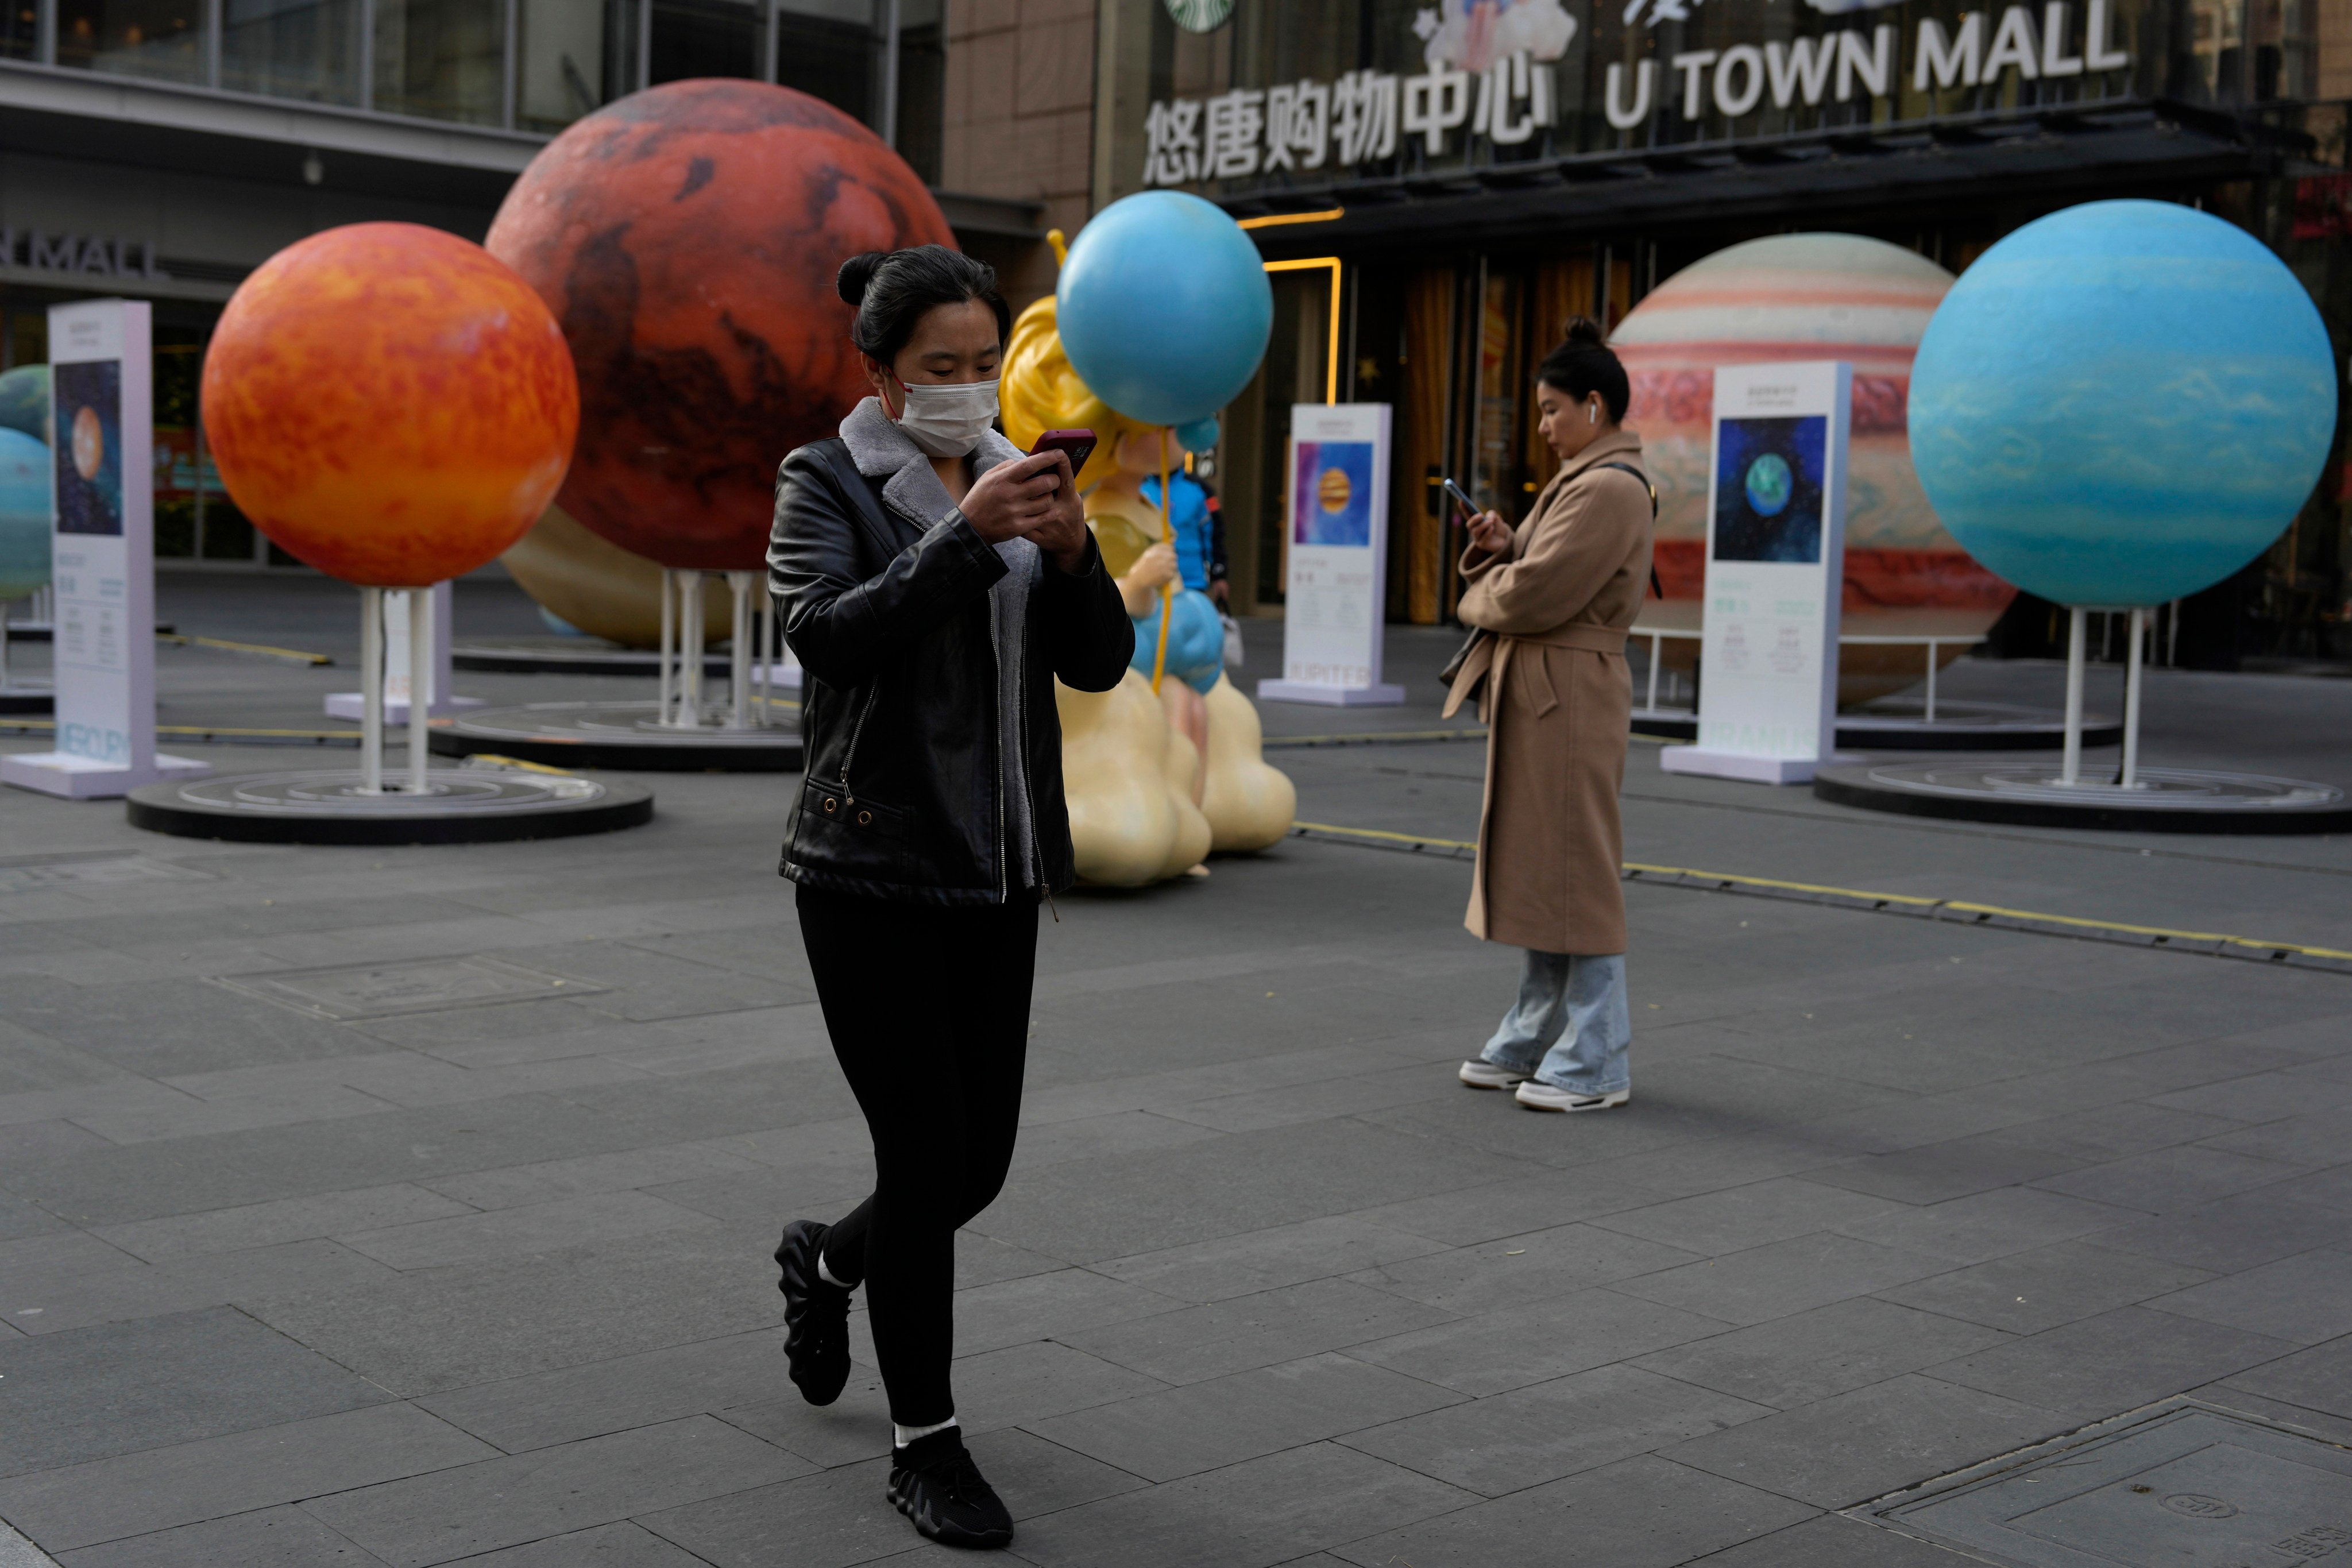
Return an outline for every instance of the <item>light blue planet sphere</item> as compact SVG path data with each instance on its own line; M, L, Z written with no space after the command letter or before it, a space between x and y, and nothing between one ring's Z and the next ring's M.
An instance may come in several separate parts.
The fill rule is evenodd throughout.
M1918 348L1909 391L1909 440L1916 468L1938 519L1979 563L2014 584L2058 604L2119 606L2164 604L2227 578L2273 543L2308 498L2327 454L2337 411L2335 365L2326 328L2303 285L2266 247L2235 226L2180 205L2120 199L2078 205L2035 221L1999 241L1965 272L1933 316Z
M49 583L52 566L48 447L19 430L0 426L0 602L22 598Z
M1181 193L1157 190L1120 198L1092 218L1072 242L1056 284L1058 332L1072 366L1093 392L1117 412L1145 424L1181 426L1213 415L1248 384L1265 352L1272 325L1273 298L1257 248L1232 217L1204 199Z
M1793 475L1787 460L1778 454L1767 453L1755 459L1745 475L1745 489L1750 507L1761 517L1776 516L1787 507L1793 492Z

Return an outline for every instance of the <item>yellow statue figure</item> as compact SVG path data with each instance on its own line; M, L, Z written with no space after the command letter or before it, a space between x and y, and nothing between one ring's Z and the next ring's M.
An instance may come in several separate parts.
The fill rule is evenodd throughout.
M1007 437L1025 450L1048 428L1092 428L1098 445L1077 478L1091 527L1137 628L1137 656L1121 685L1096 695L1055 688L1064 736L1065 780L1077 871L1087 880L1115 886L1140 886L1196 868L1210 850L1247 851L1267 847L1288 832L1296 809L1296 788L1262 759L1262 733L1255 710L1222 672L1223 626L1204 595L1187 587L1173 595L1160 691L1151 691L1168 587L1182 573L1176 544L1167 541L1159 501L1161 472L1181 464L1171 432L1129 419L1101 402L1070 367L1057 333L1055 300L1050 296L1033 303L1016 321L1003 360L999 400Z

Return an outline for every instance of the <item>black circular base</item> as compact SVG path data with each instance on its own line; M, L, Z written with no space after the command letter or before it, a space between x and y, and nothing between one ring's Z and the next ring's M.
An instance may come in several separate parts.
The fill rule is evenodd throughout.
M1836 744L1843 749L1865 752L2034 751L2063 749L2063 714L2042 709L1988 702L1938 700L1937 720L1927 722L1921 704L1914 699L1906 703L1889 702L1839 714ZM1696 739L1696 717L1686 710L1635 710L1631 725L1635 732L1663 739L1690 741ZM2120 744L2121 722L2111 716L2087 715L2084 721L2084 745L2095 747Z
M2159 768L2141 769L2138 786L2127 791L2113 782L2113 763L2090 767L2074 786L2056 783L2057 764L2046 757L2002 762L1912 762L1831 766L1819 772L1813 783L1815 797L1837 804L1898 814L2023 826L2143 832L2228 835L2310 835L2352 830L2352 809L2343 791L2326 784L2268 775Z
M669 772L782 772L800 769L803 747L798 727L741 730L714 727L695 730L661 728L654 723L656 702L553 702L478 710L434 726L428 742L434 753L449 757L490 754L557 766Z
M20 682L0 686L0 714L48 714L54 712L55 704L54 690L47 685Z
M288 772L153 784L132 791L127 798L127 819L132 826L181 837L253 842L324 845L384 845L474 843L576 836L640 826L653 817L653 795L637 784L478 766L431 772L432 794L362 795L358 770Z

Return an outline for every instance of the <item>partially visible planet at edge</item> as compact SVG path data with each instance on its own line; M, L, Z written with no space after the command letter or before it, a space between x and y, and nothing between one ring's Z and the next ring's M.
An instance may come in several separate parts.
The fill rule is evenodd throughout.
M857 253L956 241L948 222L914 171L866 127L816 98L781 86L738 79L685 79L635 93L577 121L541 151L509 191L485 244L538 290L560 321L578 370L583 411L578 444L558 503L584 527L622 548L669 568L758 570L764 563L778 464L797 446L834 435L843 416L869 391L849 338L852 312L835 289L839 265Z
M1768 453L1755 459L1745 475L1745 489L1749 505L1759 516L1776 517L1789 504L1793 489L1793 475L1786 459L1777 454Z
M48 584L52 567L52 521L50 505L49 447L33 437L13 427L0 426L0 603L25 597Z
M2331 446L2338 405L2336 369L2327 331L2305 286L2266 246L2232 224L2179 204L2119 199L2072 206L2018 229L1984 253L1940 306L1919 347L1909 419L1921 479L1942 520L1981 563L2056 604L2110 606L2160 605L2222 581L2266 550L2307 501Z

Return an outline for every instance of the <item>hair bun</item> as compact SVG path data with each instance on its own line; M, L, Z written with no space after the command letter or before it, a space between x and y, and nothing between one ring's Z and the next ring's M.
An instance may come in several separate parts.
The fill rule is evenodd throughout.
M887 258L887 252L871 251L852 257L840 267L836 279L836 289L841 299L854 307L861 304L869 283Z
M1564 345L1571 349L1602 348L1606 346L1606 335L1601 325L1591 317L1580 315L1570 319L1564 329Z

